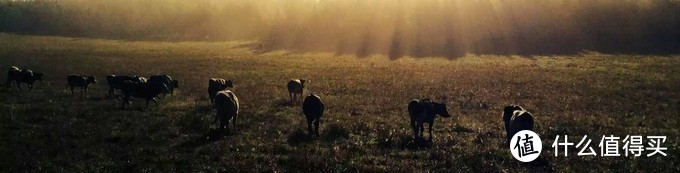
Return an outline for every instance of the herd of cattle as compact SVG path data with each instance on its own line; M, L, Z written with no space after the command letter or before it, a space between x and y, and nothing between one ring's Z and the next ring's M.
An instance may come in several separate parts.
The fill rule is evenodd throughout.
M159 98L165 94L173 94L175 89L179 87L179 81L172 79L169 75L157 74L148 78L137 76L126 76L110 75L106 77L109 87L108 94L110 98L119 89L122 93L122 107L129 105L131 97L142 98L146 99L146 106L152 101L157 104ZM214 123L219 120L219 130L225 130L231 124L235 133L239 107L238 97L228 88L233 88L233 81L217 78L210 78L208 82L208 94L213 107L216 111ZM437 115L444 117L451 117L444 103L439 103L426 99L412 99L407 106L410 117L410 122L415 138L423 139L424 123L428 124L429 139L432 140L432 131L434 120ZM506 131L507 143L509 143L513 135L522 130L533 130L534 123L533 116L519 105L510 105L503 108L502 117ZM307 121L309 134L319 136L319 124L325 108L322 100L317 94L311 94L303 100L302 109ZM21 84L26 83L31 90L35 81L42 81L43 74L26 69L22 70L12 65L8 72L6 85L10 88L13 81L21 91ZM95 76L88 76L69 74L66 79L73 95L74 88L80 88L82 93L87 93L88 85L97 82ZM288 90L291 102L298 101L303 94L305 79L293 79L287 83Z

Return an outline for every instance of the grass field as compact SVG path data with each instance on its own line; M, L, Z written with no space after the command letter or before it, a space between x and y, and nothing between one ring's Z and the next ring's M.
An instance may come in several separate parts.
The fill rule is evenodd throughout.
M140 42L0 34L0 70L6 70L13 65L45 73L46 77L31 91L8 90L4 85L5 71L1 76L0 106L0 172L138 172L167 172L252 170L263 171L395 171L402 172L434 170L439 171L512 172L521 171L592 172L680 172L680 123L680 56L607 55L592 53L577 56L536 56L532 57L471 55L456 59L434 58L403 58L392 60L383 56L358 57L282 52L254 53L245 42ZM555 157L551 145L556 135L569 135L570 141L577 143L584 134L590 136L595 151L602 135L644 135L666 135L667 156L639 157L575 156L578 149L570 148L568 157ZM121 100L106 97L106 74L150 76L157 73L165 73L181 81L176 94L146 108L142 99L135 99L130 110L120 110ZM537 161L526 164L516 161L504 144L505 132L501 116L502 106L518 103L533 113L536 120L535 130L543 140L543 152ZM216 141L206 139L214 116L207 97L207 81L211 76L234 80L234 91L241 101L239 132ZM453 117L436 119L433 145L427 149L413 145L406 109L408 101L414 98L429 98L446 103ZM292 78L307 78L306 92L318 93L325 102L327 110L322 119L320 139L306 139L306 125L299 103L289 104L285 83ZM66 76L70 73L95 75L99 80L87 96L71 95L66 86Z

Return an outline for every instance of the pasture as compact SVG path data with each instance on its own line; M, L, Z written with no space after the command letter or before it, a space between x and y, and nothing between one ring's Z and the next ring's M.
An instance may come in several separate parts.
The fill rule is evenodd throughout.
M552 172L611 171L680 172L680 123L680 56L616 55L585 53L574 56L514 56L468 55L454 59L432 57L391 59L380 55L361 57L323 53L301 53L280 51L262 52L251 49L252 42L146 42L0 34L0 67L2 71L0 95L0 167L9 172L167 172L255 170L260 171L279 171L402 172L420 171L505 172L528 171ZM569 157L555 156L551 145L556 135L569 135L571 142L577 142L585 134L593 139L592 146L598 151L597 143L602 135L644 135L666 135L667 156L639 157L575 156L578 149L570 148ZM145 108L143 99L134 99L129 109L122 111L120 99L106 97L108 88L104 77L109 74L150 76L159 73L168 74L180 82L175 94ZM534 114L536 121L535 131L543 138L543 152L536 162L525 164L514 159L505 145L505 132L501 115L503 106L518 103ZM218 140L208 140L214 116L207 94L208 80L211 76L234 81L234 91L241 103L238 132ZM412 142L412 133L408 124L407 103L412 98L429 98L447 103L451 118L436 118L434 126L434 138L429 147L419 147ZM290 103L285 83L294 78L307 79L304 97L312 92L318 94L327 106L321 121L320 138L308 139L301 103ZM32 91L9 90L4 84L6 71L12 65L44 73L43 81L37 83ZM66 77L70 73L96 76L99 82L89 87L89 95L71 94L67 88Z

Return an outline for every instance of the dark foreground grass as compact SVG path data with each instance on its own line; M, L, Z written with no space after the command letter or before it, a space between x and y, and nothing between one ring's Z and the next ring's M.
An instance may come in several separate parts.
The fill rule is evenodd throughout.
M37 83L33 91L18 91L0 87L0 167L6 172L90 172L100 170L105 172L218 171L248 170L267 171L473 171L477 172L554 171L565 172L580 171L621 171L680 172L679 145L680 83L680 57L588 54L576 57L521 57L469 56L452 60L440 58L404 58L393 60L379 56L360 58L322 54L289 54L284 52L254 53L247 49L247 43L214 43L194 42L184 43L131 42L53 37L0 35L0 69L14 65L46 73L45 81ZM592 136L596 150L600 135L665 135L668 156L640 157L576 157L576 148L571 148L569 157L555 157L551 145L556 135L569 135L574 143L584 135ZM130 110L120 110L120 99L106 97L105 74L147 75L164 72L181 81L177 93L145 108L142 99L134 99ZM536 120L536 131L543 139L544 150L538 160L527 164L517 162L504 145L504 131L500 113L503 105L519 103L533 113ZM239 132L223 135L214 132L213 113L207 98L207 81L211 76L233 80L241 105ZM436 119L433 142L412 141L405 108L410 98L427 98L445 102L454 117ZM299 103L289 103L285 83L292 78L309 79L306 91L319 94L325 102L327 110L322 120L321 137L313 138L306 136L306 126ZM70 73L94 75L100 79L87 96L73 95L66 89L65 76Z

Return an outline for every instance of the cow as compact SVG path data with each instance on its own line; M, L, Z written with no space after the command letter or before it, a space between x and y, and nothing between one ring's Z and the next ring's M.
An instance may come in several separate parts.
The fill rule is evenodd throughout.
M429 140L432 140L432 131L434 119L435 119L437 114L443 117L451 117L447 110L445 103L438 103L434 102L429 99L424 99L420 100L418 99L414 99L409 102L408 107L408 111L410 115L410 124L413 130L415 139L423 138L424 127L423 126L424 123L428 123L429 127Z
M533 130L534 122L533 117L530 112L526 111L525 109L518 105L509 105L504 108L503 113L503 120L505 125L506 131L506 141L509 146L512 137L518 132L524 130Z
M11 66L7 74L7 79L6 84L8 88L12 88L11 87L12 82L16 82L17 87L21 88L20 87L19 81L21 81L23 77L23 75L18 67L14 66Z
M164 84L145 82L137 82L129 80L125 80L127 81L123 81L122 87L123 95L123 99L122 108L125 109L130 102L130 97L145 98L146 100L146 107L148 107L149 101L154 101L155 104L158 105L158 100L156 99L159 94L163 93L168 94L170 89Z
M73 91L75 87L79 87L81 89L81 93L85 93L86 94L88 90L88 85L97 82L96 78L93 76L85 76L73 74L69 74L67 77L68 87L69 85L72 95L74 94L74 91Z
M239 102L237 97L232 91L228 90L224 90L218 92L215 97L214 103L216 110L216 114L214 122L219 121L219 130L225 130L231 120L234 132L238 131L236 126L239 108Z
M320 136L319 133L319 128L320 120L324 112L324 104L320 97L319 96L314 94L311 94L305 98L303 102L303 113L305 116L307 120L309 134L313 136L315 134L316 136ZM314 123L314 132L312 129L312 123Z
M26 83L29 88L29 90L32 90L34 82L37 81L42 81L43 74L41 73L34 72L31 70L26 70L28 69L21 70L17 67L16 66L12 66L8 71L7 80L6 85L7 83L7 87L11 88L11 83L14 82L20 90L22 90L21 85L21 83Z
M211 103L214 103L214 100L216 95L218 91L220 91L224 90L228 88L233 88L233 84L231 80L227 80L219 78L210 78L208 84L208 92L209 98Z
M109 97L110 97L114 94L115 90L115 89L122 90L123 88L123 84L125 81L140 82L146 82L146 78L142 77L134 76L126 76L108 75L107 78L107 82L109 86Z
M148 82L155 83L165 84L168 88L170 92L171 95L173 95L175 87L176 88L178 88L178 80L173 80L169 75L163 74L158 74L150 76Z
M300 97L302 97L303 92L304 88L305 80L303 79L293 79L287 83L287 86L289 94L291 101L292 102L296 100Z

